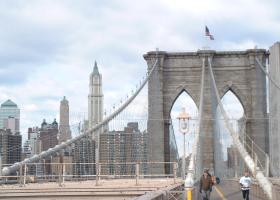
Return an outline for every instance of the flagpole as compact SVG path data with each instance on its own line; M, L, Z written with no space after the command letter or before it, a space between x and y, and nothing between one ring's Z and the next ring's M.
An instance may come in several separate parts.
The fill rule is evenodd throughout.
M205 24L204 26L205 31L204 34L204 43L203 50L208 50L209 49L208 44L208 37L206 33L207 26Z
M207 24L206 26L207 23L205 17L205 15L203 19L204 23L204 41L203 50L206 50L207 48L207 41L206 30Z
M214 38L214 37L210 32L209 28L205 25L205 47L202 48L205 50L210 50L210 41L215 39Z
M202 49L205 50L206 48L206 36L205 31L204 29L204 32L202 33L204 33L203 36L204 37ZM205 29L206 29L206 25L204 22L204 28Z
M208 44L208 36L205 35L204 37L205 39L205 45L204 50L208 50L209 49Z

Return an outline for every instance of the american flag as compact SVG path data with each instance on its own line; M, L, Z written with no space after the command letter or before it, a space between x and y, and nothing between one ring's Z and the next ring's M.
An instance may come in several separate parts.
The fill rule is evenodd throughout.
M210 32L207 26L205 26L205 36L210 36Z
M209 29L206 25L205 27L205 36L209 36L210 40L214 40L214 36L211 34L210 33Z

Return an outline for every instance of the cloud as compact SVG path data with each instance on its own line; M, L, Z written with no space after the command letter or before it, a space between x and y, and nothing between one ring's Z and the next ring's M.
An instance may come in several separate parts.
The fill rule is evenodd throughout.
M59 103L63 96L67 97L70 105L71 119L74 123L87 116L88 77L92 69L92 61L97 60L99 69L103 76L103 88L105 107L107 111L127 96L135 87L146 73L147 66L142 55L156 48L166 51L195 51L204 45L204 25L207 24L216 39L210 46L218 50L252 48L256 45L266 49L279 39L280 27L279 1L273 0L266 1L256 0L240 1L229 1L215 0L207 2L200 0L194 1L176 0L172 1L166 0L149 1L145 0L140 3L128 0L106 0L102 1L92 0L77 1L71 0L66 1L62 0L39 1L35 0L25 1L11 1L1 2L0 13L0 25L2 30L0 34L0 101L2 102L9 98L13 99L22 110L21 132L26 135L27 126L35 126L40 124L43 118L50 120L58 116ZM140 100L137 105L145 104Z

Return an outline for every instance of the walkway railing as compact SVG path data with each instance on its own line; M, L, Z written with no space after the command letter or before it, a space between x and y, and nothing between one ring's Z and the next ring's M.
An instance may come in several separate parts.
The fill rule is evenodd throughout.
M159 178L174 179L173 183L182 182L178 177L179 173L178 163L174 162L141 162L113 163L55 163L41 162L39 163L27 163L17 171L14 175L4 176L0 177L2 183L19 183L20 185L24 185L28 183L57 182L60 186L64 184L69 181L78 181L95 180L97 185L100 180L104 179L135 179L135 184L138 186L142 179L153 178ZM148 169L151 167L161 169L168 164L171 172L170 174L164 174L156 173L150 174Z

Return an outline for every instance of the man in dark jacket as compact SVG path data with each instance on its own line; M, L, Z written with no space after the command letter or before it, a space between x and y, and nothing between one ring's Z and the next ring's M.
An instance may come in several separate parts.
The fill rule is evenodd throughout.
M210 198L210 194L212 190L212 186L213 184L211 176L208 169L205 169L203 174L200 180L200 193L202 194L203 200L209 200Z

